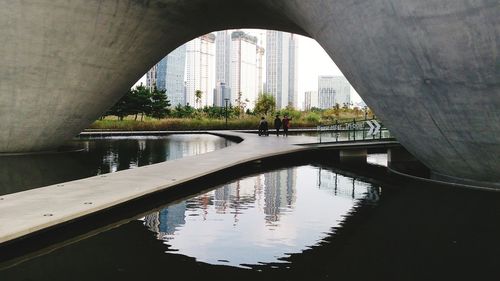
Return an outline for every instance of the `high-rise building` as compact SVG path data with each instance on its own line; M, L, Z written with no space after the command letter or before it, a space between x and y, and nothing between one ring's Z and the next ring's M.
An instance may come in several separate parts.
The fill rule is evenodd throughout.
M306 91L304 94L304 110L309 110L313 107L318 107L318 92L316 91Z
M185 105L184 81L186 49L186 45L182 45L170 53L148 71L146 75L146 86L151 89L155 86L160 90L165 90L169 100L174 107L178 104Z
M166 93L170 101L172 106L177 106L178 104L185 105L186 103L185 97L184 82L186 55L186 45L184 44L173 51L159 62L157 65L157 78L156 84L158 89L162 90L166 90Z
M147 87L151 90L155 85L156 87L157 75L157 65L159 64L155 64L146 74L146 87Z
M215 106L224 107L226 103L226 99L228 101L228 105L232 104L231 103L231 89L225 85L227 84L223 82L218 82L216 83L216 87L214 90L214 104Z
M289 57L288 61L289 73L289 78L288 105L295 107L299 106L298 105L298 37L294 34L290 34L289 49Z
M206 34L191 41L186 44L186 102L197 108L213 105L213 91L215 84L215 34ZM201 97L196 97L195 92L197 91L201 91Z
M225 83L229 88L230 82L230 71L231 49L231 30L223 30L225 31L220 31L216 33L216 83Z
M265 50L262 46L257 46L256 68L257 74L256 72L257 82L257 93L260 94L264 93L263 73L264 58Z
M276 31L267 31L266 36L266 92L275 96L277 109L283 108L287 106L297 107L297 71L298 73L297 64L297 57L298 39L296 35L288 33Z
M318 76L318 91L319 107L323 109L331 108L337 105L337 104L341 107L350 105L350 85L346 78L342 76Z
M257 38L242 31L234 31L231 36L232 41L231 46L231 60L230 67L231 83L232 103L237 99L241 99L241 102L246 103L246 108L253 109L258 95L258 76L257 57L258 53Z
M225 99L228 99L229 103L231 100L230 77L231 46L231 30L224 30L216 33L216 55L215 59L216 63L216 85L214 91L214 106L225 106Z

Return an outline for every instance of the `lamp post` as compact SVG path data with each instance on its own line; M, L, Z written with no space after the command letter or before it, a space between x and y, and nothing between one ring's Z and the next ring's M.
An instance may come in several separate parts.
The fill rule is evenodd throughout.
M228 124L227 126L228 118L228 104L229 98L226 98L224 99L225 103L225 126L227 130Z

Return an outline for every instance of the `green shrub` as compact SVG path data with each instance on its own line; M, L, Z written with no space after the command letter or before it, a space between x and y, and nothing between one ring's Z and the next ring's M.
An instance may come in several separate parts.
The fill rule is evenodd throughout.
M318 113L312 112L310 112L306 114L305 119L307 122L314 123L319 123L321 119L321 117Z

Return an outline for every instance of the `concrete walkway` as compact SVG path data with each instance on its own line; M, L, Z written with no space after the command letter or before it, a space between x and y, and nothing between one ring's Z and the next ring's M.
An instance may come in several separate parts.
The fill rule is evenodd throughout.
M213 131L214 134L240 138L244 139L241 143L219 150L208 153L122 171L44 187L17 193L0 196L0 244L52 226L67 222L86 215L106 209L115 205L183 183L202 176L240 164L271 156L311 149L305 146L296 145L317 142L317 138L300 136L278 137L272 135L267 137L260 137L254 134L247 134L225 131Z

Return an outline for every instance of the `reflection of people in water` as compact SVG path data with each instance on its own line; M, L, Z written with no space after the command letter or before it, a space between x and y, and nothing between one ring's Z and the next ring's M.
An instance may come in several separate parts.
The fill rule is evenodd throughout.
M259 136L264 135L269 135L268 130L268 124L267 120L263 117L261 117L261 119L259 123L259 132L258 134Z

